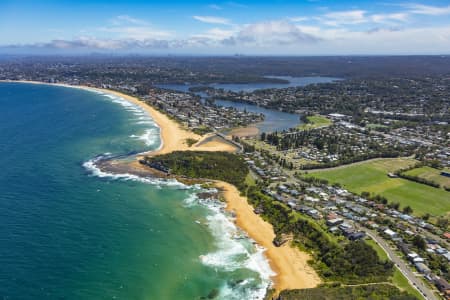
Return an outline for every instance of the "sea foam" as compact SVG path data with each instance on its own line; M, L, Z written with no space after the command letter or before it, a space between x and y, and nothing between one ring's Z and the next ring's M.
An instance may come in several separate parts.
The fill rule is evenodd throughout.
M106 153L84 163L83 166L91 175L111 180L134 181L152 185L158 188L165 187L174 187L180 189L187 189L191 191L188 197L182 202L186 208L201 206L207 208L208 211L205 224L212 235L214 239L216 249L212 252L200 256L199 261L203 264L222 272L232 272L245 269L255 272L255 276L251 276L237 283L226 282L220 287L219 294L217 299L231 300L246 299L263 300L267 290L272 284L271 277L275 275L264 255L265 249L259 246L235 225L233 216L225 210L225 204L215 199L202 199L196 195L199 192L217 192L217 189L205 189L197 185L188 186L173 179L163 179L148 177L141 177L136 175L125 173L116 174L103 171L95 164L99 161L110 158L110 154Z
M272 285L271 277L275 275L264 255L265 249L259 246L234 224L234 219L231 214L225 211L225 204L216 200L210 199L201 199L192 194L184 200L185 206L190 207L196 205L200 205L208 208L209 213L207 217L207 227L214 237L216 250L199 257L202 264L224 272L233 272L240 269L245 269L250 270L258 274L259 279L251 277L239 283L232 284L228 283L221 287L219 294L219 299L264 299L267 289Z
M258 275L252 276L236 283L225 282L220 288L218 299L235 300L245 299L260 300L264 299L267 290L272 284L271 277L275 275L264 255L265 249L259 246L234 224L234 219L225 209L225 205L221 202L214 199L200 199L196 193L201 191L218 192L214 189L206 190L197 185L188 186L173 179L162 179L150 177L142 177L128 173L116 174L103 171L95 165L98 161L112 157L108 152L84 163L84 167L91 175L111 180L134 181L152 185L161 188L162 186L183 189L188 189L193 192L183 201L186 208L200 205L208 209L208 214L206 218L206 225L213 236L215 241L216 250L199 257L200 263L223 272L232 272L242 269L247 269ZM136 117L135 124L152 126L151 128L147 128L143 134L132 134L130 138L142 140L146 146L154 146L159 142L161 148L160 130L158 126L142 108L118 96L109 94L99 91L94 91L115 103L119 104Z
M140 106L130 102L123 98L119 96L102 92L97 90L97 93L103 96L114 103L121 105L125 110L131 113L135 116L134 123L138 125L150 125L150 128L146 128L143 133L139 133L130 135L131 138L139 140L143 142L146 146L151 147L156 145L161 144L160 137L160 129L159 127L148 114L145 110L143 110Z
M141 177L133 174L127 173L114 173L106 172L100 169L96 164L98 162L102 160L109 159L110 155L105 154L96 157L83 163L83 167L93 176L114 180L130 181L134 181L153 185L159 188L162 186L170 186L177 187L183 189L188 189L188 186L174 179L162 179L151 177Z

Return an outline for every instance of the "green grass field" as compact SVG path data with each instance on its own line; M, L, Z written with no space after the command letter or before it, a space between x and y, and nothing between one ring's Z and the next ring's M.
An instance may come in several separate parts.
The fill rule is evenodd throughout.
M441 172L442 171L428 166L423 166L425 167L415 168L404 173L407 175L416 176L429 180L434 181L441 185L442 187L446 186L450 187L450 178L440 175ZM450 171L447 169L445 169L446 172Z
M406 291L411 294L415 296L419 299L424 299L424 297L413 287L412 287L407 279L398 269L396 267L392 278L391 279L393 284L402 290Z
M375 241L371 239L368 239L364 241L369 245L376 251L379 258L384 261L388 260L388 257L386 253Z
M420 293L413 287L410 284L404 275L395 267L394 273L392 277L391 278L391 282L396 286L402 290L406 291L411 294L415 296L419 299L424 299ZM386 253L376 242L371 239L364 241L371 246L377 253L380 259L384 260L388 260L388 257Z
M364 191L384 196L391 202L399 202L402 208L408 205L413 208L414 214L420 216L426 213L434 215L446 215L450 210L450 193L442 189L435 188L422 184L399 178L388 178L387 173L409 166L417 162L412 159L396 158L394 159L381 159L335 168L335 169L310 172L307 176L315 177L325 179L332 183L339 183L344 187L350 191L358 194Z
M314 115L312 116L307 116L307 119L309 123L299 125L298 128L298 129L302 130L313 129L315 128L328 126L332 124L332 121L324 116L318 115Z

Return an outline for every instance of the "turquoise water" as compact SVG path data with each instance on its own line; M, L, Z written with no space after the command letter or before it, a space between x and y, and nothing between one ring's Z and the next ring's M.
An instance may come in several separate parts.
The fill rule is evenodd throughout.
M98 155L111 154L123 154L157 148L160 144L158 127L138 108L130 105L116 97L77 89L42 85L1 83L0 88L0 231L0 299L196 299L217 294L217 299L261 299L268 284L271 272L261 250L256 248L250 240L233 238L238 231L219 203L212 201L198 199L195 194L198 189L184 186L175 182L165 182L126 175L105 174L96 169L93 163Z

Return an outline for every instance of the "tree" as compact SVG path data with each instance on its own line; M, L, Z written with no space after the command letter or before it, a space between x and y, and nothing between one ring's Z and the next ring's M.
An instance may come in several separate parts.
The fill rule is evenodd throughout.
M420 235L416 235L415 237L414 235L413 241L413 245L414 245L418 248L422 250L425 250L426 248L426 243L424 239Z
M411 214L413 211L413 209L409 206L407 206L403 208L403 213L407 214Z
M392 202L388 204L389 207L397 210L399 209L400 205L398 202Z
M448 219L444 217L439 217L441 218L438 218L437 222L437 226L438 226L446 230L449 224L449 220Z
M369 198L370 197L370 193L366 191L364 191L361 193L361 197L365 198Z

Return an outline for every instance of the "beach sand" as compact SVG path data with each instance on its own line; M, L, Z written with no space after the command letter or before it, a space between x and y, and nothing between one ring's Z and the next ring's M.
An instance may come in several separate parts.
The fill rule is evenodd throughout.
M276 247L272 242L275 237L272 225L264 220L258 215L254 213L253 208L247 201L245 197L241 196L237 188L229 183L223 182L217 182L216 185L222 191L227 203L227 209L236 213L236 225L247 232L249 236L266 249L265 254L269 261L271 267L276 274L273 279L276 291L288 289L301 289L315 287L322 282L314 269L306 263L311 259L309 254L302 252L286 243L280 247Z
M161 147L158 150L140 154L139 158L145 155L151 155L164 154L176 151L218 151L237 152L237 147L222 139L216 139L209 142L202 142L202 140L208 136L203 137L185 129L175 121L171 119L165 114L159 111L137 98L117 91L87 86L75 86L59 83L49 83L33 81L10 81L6 80L2 82L14 82L38 84L52 85L98 91L103 93L115 95L124 99L133 104L137 105L150 115L151 117L160 128L161 141L162 141ZM186 141L188 139L193 139L199 141L195 144L202 144L199 146L193 145L190 148Z
M266 249L265 254L269 261L270 266L274 270L276 274L273 279L275 290L312 288L317 286L321 281L319 277L312 267L307 263L311 258L308 254L290 246L287 243L279 247L274 246L272 242L275 236L272 225L265 221L258 215L254 213L253 208L247 201L246 197L242 197L236 187L226 182L217 182L216 186L223 191L224 197L227 203L227 209L236 212L236 225L245 231L249 236ZM169 153L172 151L196 150L209 151L235 151L234 147L227 143L221 142L217 139L204 143L198 141L199 146L188 147L184 142L186 138L200 139L201 137L181 128L177 123L158 111L141 101L133 97L116 92L105 90L103 91L115 94L145 109L160 127L163 144L162 148L156 153Z
M238 128L231 130L228 135L231 136L236 136L241 138L246 137L253 137L258 135L259 133L259 129L256 127L251 125L247 127Z
M237 150L236 146L220 138L212 140L211 142L202 143L202 141L205 137L196 134L183 128L175 121L171 119L165 114L159 111L142 101L134 97L116 91L94 88L97 90L118 96L140 107L150 115L151 117L160 128L162 144L158 150L141 154L140 157L144 155L151 155L164 154L176 151L217 151L236 152ZM188 139L193 139L198 141L195 145L189 146L186 141ZM196 144L202 144L199 146Z
M216 186L223 191L224 197L227 203L227 209L236 213L236 225L247 232L249 236L266 249L265 254L269 261L270 266L274 270L276 274L273 279L275 290L311 288L317 286L321 281L316 272L307 263L310 258L308 254L290 246L287 243L280 247L275 247L272 242L275 236L272 225L262 219L259 215L255 214L251 205L249 205L246 198L241 196L236 187L226 182L216 182ZM134 97L115 91L84 86L73 86L62 84L54 84L54 85L91 90L95 90L118 96L140 107L148 113L159 127L161 132L162 146L156 151L141 154L138 159L144 155L152 155L169 153L173 151L186 151L190 150L205 151L227 151L231 152L236 151L236 148L224 140L213 139L212 141L202 142L202 137L191 132L183 128L177 123L166 115ZM199 146L194 145L189 147L185 140L189 138L199 140ZM25 81L19 81L24 83L45 84L52 84L39 82ZM6 81L9 82L19 82L17 81Z

